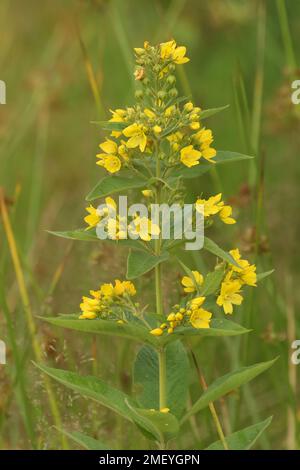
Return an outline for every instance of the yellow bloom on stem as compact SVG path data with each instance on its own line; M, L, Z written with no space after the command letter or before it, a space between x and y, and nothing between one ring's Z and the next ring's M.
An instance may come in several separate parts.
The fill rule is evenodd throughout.
M153 224L151 220L145 217L140 217L138 216L133 220L129 226L130 231L133 235L137 235L144 241L149 241L151 240L153 235L158 236L160 232L160 229L158 225L154 224Z
M242 284L246 284L253 287L256 287L257 277L256 270L256 266L253 264L252 266L247 260L241 259L241 255L238 249L234 249L229 252L236 262L238 263L239 267L238 267L234 265L230 265L233 272L238 273L240 283Z
M197 329L204 328L209 328L212 315L212 313L202 308L197 308L199 309L194 310L191 315L190 317L190 321L193 327Z
M222 282L221 286L221 290L220 294L217 299L217 305L223 307L225 314L232 314L233 310L233 305L240 305L244 299L240 293L241 285L237 279L232 281L228 281Z
M147 142L147 138L145 132L145 127L139 124L135 123L123 129L123 134L130 139L126 142L126 146L129 148L134 148L139 147L141 152L144 152L146 147Z
M181 149L180 154L180 159L183 164L188 167L191 167L199 164L199 160L202 156L201 152L195 149L194 148L192 144Z
M203 276L197 271L192 271L193 277L185 276L182 278L181 282L184 287L184 292L189 293L196 291L197 287L202 285L204 280Z
M226 224L235 224L236 222L236 220L235 219L231 217L232 213L232 207L228 205L222 207L219 213L219 216L222 222Z
M200 296L193 298L190 302L190 307L192 310L197 309L203 304L206 298L207 297L201 296Z
M189 58L185 57L186 51L186 47L182 46L177 46L177 45L174 39L170 41L163 43L161 43L160 46L161 58L166 60L170 60L174 61L175 64L183 64L189 61Z
M89 214L84 219L84 220L88 225L88 227L84 230L88 230L96 226L100 222L101 218L99 213L98 210L91 205L90 206L86 208L86 210Z
M111 114L112 112L112 118L108 121L113 122L121 123L125 121L125 117L127 113L126 110L122 109L118 109L114 110L110 110ZM121 132L119 131L112 131L111 135L114 137L119 137L121 134Z
M101 285L100 289L101 295L105 298L111 298L113 296L114 292L114 288L112 284L110 283L105 283Z
M151 334L155 336L161 336L163 333L163 329L159 328L156 328L152 330L151 329L150 334Z
M210 129L203 128L199 131L193 136L196 141L200 146L200 150L203 157L204 158L210 162L213 163L215 162L211 159L216 156L216 150L210 146L213 141L213 137L212 132Z
M96 164L105 168L109 173L114 173L120 170L121 166L121 161L116 154L118 151L118 147L117 143L111 140L107 139L107 140L98 146L106 153L100 153L96 155L99 160Z
M218 194L207 199L197 199L196 204L196 210L204 215L204 217L209 217L209 216L217 214L222 208L224 204L221 200L222 196L222 192Z
M117 279L115 281L114 291L113 289L113 294L117 296L121 296L125 293L126 293L131 296L133 296L136 294L136 290L134 285L132 282L128 281L121 281Z
M142 190L142 192L143 196L149 198L147 197L152 197L153 195L153 191L148 189L144 189L146 190Z

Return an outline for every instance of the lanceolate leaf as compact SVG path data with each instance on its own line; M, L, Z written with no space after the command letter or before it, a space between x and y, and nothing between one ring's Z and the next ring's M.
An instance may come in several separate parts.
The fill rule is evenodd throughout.
M100 180L88 195L87 194L86 201L92 201L98 198L102 198L118 192L125 191L131 189L143 187L146 185L147 181L142 178L141 176L137 177L126 177L121 175L119 176L107 176Z
M108 450L112 449L112 447L97 440L80 432L69 432L65 430L56 428L59 432L61 432L67 436L67 437L87 450Z
M233 372L227 374L221 377L214 381L202 395L185 416L184 419L185 419L191 415L196 413L208 406L209 403L214 401L253 379L273 365L277 358L276 359L266 362L259 363L251 366L241 368Z
M208 163L204 162L204 159L201 159L199 165L195 166L191 168L185 167L182 165L171 170L169 174L170 178L175 176L184 178L189 179L198 177L210 170L213 166L222 164L227 163L231 163L239 161L252 159L253 157L239 153L228 151L217 151L217 156L213 159L215 163Z
M128 238L129 239L113 240L108 238L104 240L98 238L95 229L86 230L84 229L75 229L77 230L65 231L49 231L50 234L60 237L74 240L87 241L105 242L117 244L118 246L130 248L134 248L137 250L146 250L141 240L135 240Z
M274 271L274 269L264 272L260 273L257 274L257 282L260 282L261 281L272 274Z
M43 320L53 325L83 332L103 335L116 336L131 339L138 342L151 344L157 347L159 338L157 338L150 334L148 329L142 325L135 323L119 324L115 321L111 321L98 319L91 320L83 319L79 319L79 314L73 315L63 315L55 317L39 317Z
M265 430L270 424L272 420L272 416L259 423L250 426L231 434L228 436L226 436L226 440L229 450L248 450L253 447L257 440ZM210 446L204 450L224 450L224 448L221 441L219 440L210 445Z
M165 342L168 343L176 340L181 337L195 336L204 337L235 336L248 333L251 331L234 322L225 319L213 318L210 324L210 328L204 328L196 329L192 327L177 327L172 334L166 336Z
M103 130L114 131L121 131L128 126L128 124L121 122L103 121L92 121L92 124L96 124L100 126Z
M201 121L214 115L220 112L221 112L226 109L229 108L230 105L225 105L225 106L214 108L203 110L201 111L200 115L200 119Z
M92 376L81 376L73 372L65 370L53 368L40 364L36 364L37 367L45 373L62 384L86 397L91 398L106 407L114 411L127 419L130 419L128 415L128 407L126 402L129 402L132 406L136 406L136 402L127 395L104 382L100 379Z
M218 257L238 267L240 267L239 266L232 256L227 252L220 248L215 242L210 239L206 237L204 239L204 244L203 248Z
M223 279L224 275L224 270L222 269L216 269L215 271L208 273L203 284L201 288L201 292L200 292L202 296L206 296L214 294L218 289Z
M165 252L159 256L149 253L140 252L133 250L131 250L128 256L127 265L127 279L131 280L136 278L146 273L162 262L168 259L170 253Z
M175 416L180 417L185 409L188 392L189 382L189 362L186 350L180 341L176 341L166 347L167 392L167 406ZM159 377L158 354L156 350L149 346L143 346L138 353L134 365L134 384L137 395L137 399L142 407L149 408L159 409Z

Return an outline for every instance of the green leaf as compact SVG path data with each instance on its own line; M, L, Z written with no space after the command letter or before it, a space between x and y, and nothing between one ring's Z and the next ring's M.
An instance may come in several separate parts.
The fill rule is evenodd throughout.
M202 296L208 296L214 294L219 288L224 276L224 270L222 269L216 269L216 270L207 274L205 278L204 282L201 288L201 292L200 292Z
M146 249L141 241L128 238L129 239L113 240L108 238L104 240L98 238L95 229L86 230L84 229L74 229L76 230L64 231L47 231L51 234L60 237L68 239L83 241L106 242L116 244L119 246L129 248L133 248L137 250L146 251Z
M253 157L239 153L228 151L217 151L217 154L213 161L216 163L205 163L201 159L199 165L189 168L182 165L173 168L170 172L168 176L171 177L180 177L190 179L198 177L204 174L208 171L214 166L226 163L231 163L239 161L252 159Z
M218 246L215 242L210 239L206 237L204 237L204 244L203 248L218 257L228 262L229 263L239 267L239 265L238 264L230 254L231 253L226 252Z
M69 432L65 430L57 428L56 429L60 432L61 432L67 436L67 437L75 442L87 450L111 450L111 447L99 441L80 432Z
M224 110L229 108L230 105L225 105L225 106L214 108L203 110L200 113L200 119L202 122L202 120L210 117Z
M189 362L186 350L180 341L176 341L166 347L167 392L167 406L176 417L180 417L185 409L188 394L189 380ZM134 386L137 393L137 398L139 403L142 407L149 408L159 409L159 375L158 352L149 346L143 346L138 352L135 361L133 374Z
M261 281L272 274L275 270L274 269L261 273L257 274L257 282L260 282Z
M87 194L86 201L92 201L96 199L108 196L117 192L125 191L131 189L143 187L147 184L147 179L143 180L142 177L126 177L119 175L121 176L107 176L100 180L88 195Z
M151 344L157 347L158 343L158 338L150 334L148 329L142 325L135 323L119 324L115 321L111 321L98 319L91 320L85 319L79 319L79 314L75 314L73 315L63 315L55 317L38 317L41 319L51 324L56 326L70 329L88 333L112 336L116 336L134 340L134 341Z
M195 336L209 337L230 336L237 336L237 335L249 333L251 330L247 329L236 323L226 319L213 318L210 323L210 328L202 328L198 329L191 327L177 327L172 334L162 338L162 341L165 337L165 342L169 343L178 339L178 337Z
M128 404L130 414L130 418L136 423L138 427L146 431L146 436L151 439L151 438L156 440L160 442L165 442L169 440L177 435L179 431L179 425L178 421L174 415L170 413L164 413L151 409L140 409Z
M272 416L267 419L261 422L247 427L243 429L233 433L226 437L226 441L230 450L248 450L253 447L257 440L265 430L270 424L272 420ZM219 439L204 450L224 450L222 443Z
M273 365L277 358L276 359L266 362L255 364L251 366L241 368L233 372L231 372L219 378L212 383L196 402L185 416L184 420L191 415L196 413L208 406L210 402L212 402L225 395L231 391L250 381Z
M39 364L35 364L39 369L65 386L77 392L86 397L91 398L96 401L127 419L130 419L128 413L128 407L127 403L129 403L133 406L136 406L136 402L129 397L129 396L109 385L100 379L92 376L81 376L73 372L65 370L53 368Z
M132 280L139 277L153 269L156 266L162 262L167 260L169 256L169 252L165 252L159 256L149 253L143 253L133 250L131 250L128 256L127 263L127 279Z
M103 130L114 131L121 131L129 125L123 122L102 121L91 121L92 124L96 124L100 126Z

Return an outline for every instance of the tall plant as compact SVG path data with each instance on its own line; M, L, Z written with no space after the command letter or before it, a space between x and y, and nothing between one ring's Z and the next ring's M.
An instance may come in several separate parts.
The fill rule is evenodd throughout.
M209 406L221 439L209 448L249 448L269 423L270 419L225 437L213 404L216 400L254 378L271 366L274 360L241 368L216 379L193 404L187 407L187 397L189 390L189 360L185 345L188 337L221 337L247 334L249 330L224 317L242 303L248 286L253 287L269 273L257 275L255 266L244 259L237 248L226 252L205 235L203 249L213 254L212 272L201 273L185 265L181 258L184 240L173 238L165 240L162 235L163 220L157 223L135 211L129 221L119 213L117 203L111 195L136 190L141 191L145 205L177 204L182 208L185 200L185 188L191 179L198 178L217 165L251 158L238 153L214 150L212 131L203 125L204 120L225 108L202 110L184 97L178 97L175 74L176 66L187 63L186 47L180 46L173 40L154 47L145 41L144 48L135 48L136 66L134 74L138 86L135 106L114 110L109 121L98 123L111 134L99 146L101 151L97 156L97 164L108 172L87 196L88 201L105 198L99 207L89 206L85 229L54 233L60 236L78 240L91 240L99 242L99 228L107 235L105 241L130 248L127 263L127 280L117 280L103 284L96 290L90 290L90 297L83 297L79 314L46 318L50 324L94 334L117 336L141 343L133 368L133 381L138 392L130 396L95 377L84 377L72 372L52 368L39 364L40 369L66 386L99 402L138 426L139 430L150 439L156 441L159 448L165 448L170 440L175 439L185 421ZM221 193L205 198L203 194L194 203L194 210L202 215L206 231L213 224L235 224L231 207L223 201ZM164 299L162 267L172 257L185 273L181 281L183 293L169 305L169 298ZM154 270L155 292L152 309L143 308L135 300L136 288L132 281ZM110 447L80 433L67 432L69 436L89 449Z

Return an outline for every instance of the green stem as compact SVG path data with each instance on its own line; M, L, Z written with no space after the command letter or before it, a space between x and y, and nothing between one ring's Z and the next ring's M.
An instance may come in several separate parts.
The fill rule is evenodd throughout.
M160 410L167 407L167 403L166 376L166 352L164 348L160 350L159 350L158 354L159 362L159 404Z

